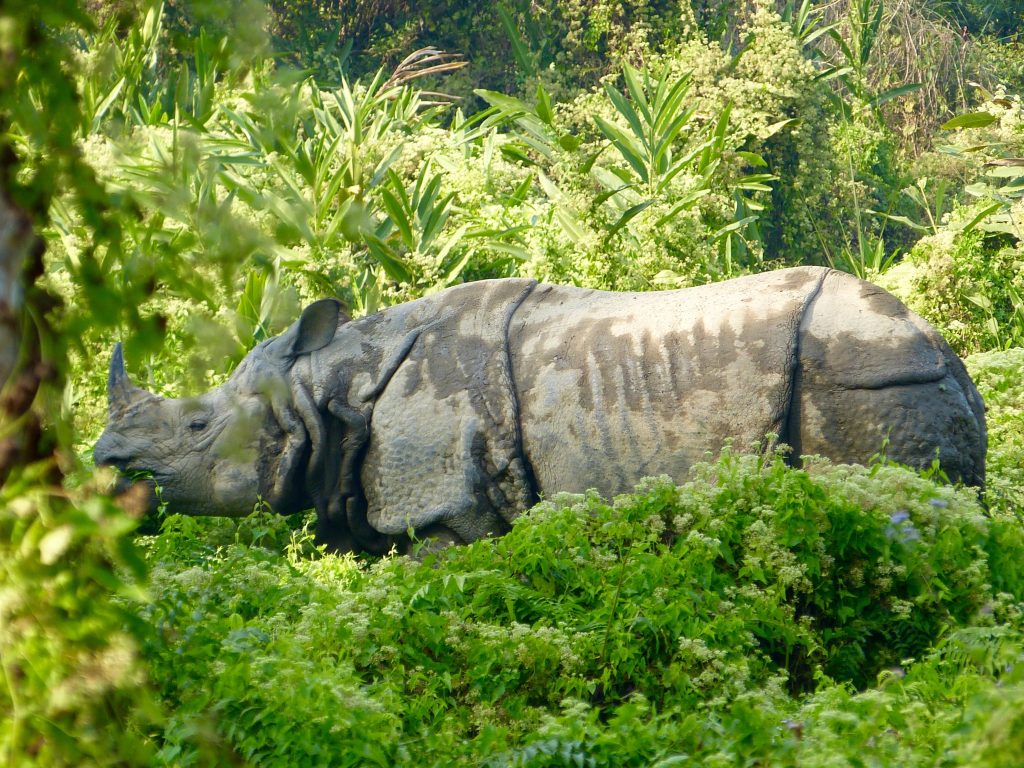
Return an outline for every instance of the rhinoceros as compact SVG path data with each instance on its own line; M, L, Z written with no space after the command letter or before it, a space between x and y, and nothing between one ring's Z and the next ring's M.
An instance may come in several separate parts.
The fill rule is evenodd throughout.
M463 543L502 532L543 494L594 489L607 496L630 490L644 476L665 474L682 480L690 466L732 441L741 446L787 444L794 462L815 453L839 462L865 463L887 443L887 457L918 468L937 461L950 478L981 487L987 440L983 402L960 360L935 330L886 291L839 271L800 266L683 290L619 294L512 278L468 283L352 321L333 298L313 302L286 332L255 347L221 387L199 397L167 400L133 386L126 374L120 345L115 347L108 380L108 426L94 448L95 461L130 473L147 472L171 509L199 515L246 515L260 499L281 514L315 507L318 538L334 548L382 551L409 532Z

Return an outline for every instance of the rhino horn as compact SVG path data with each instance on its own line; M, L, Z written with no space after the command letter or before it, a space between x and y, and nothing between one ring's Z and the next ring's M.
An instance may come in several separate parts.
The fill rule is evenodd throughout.
M118 341L115 345L110 364L108 379L108 406L111 412L124 410L133 400L138 398L144 391L133 385L128 377L124 360L122 344Z

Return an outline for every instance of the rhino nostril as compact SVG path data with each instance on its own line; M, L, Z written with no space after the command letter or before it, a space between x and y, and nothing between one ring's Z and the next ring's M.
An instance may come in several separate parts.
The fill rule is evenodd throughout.
M122 471L125 471L129 463L130 458L99 444L98 443L93 452L93 458L95 466L112 466Z

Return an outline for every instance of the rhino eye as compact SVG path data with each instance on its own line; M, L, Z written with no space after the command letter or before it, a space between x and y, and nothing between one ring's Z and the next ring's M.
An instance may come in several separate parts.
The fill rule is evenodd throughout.
M199 432L207 428L208 423L207 419L200 417L196 417L192 419L189 425L189 429L194 432Z

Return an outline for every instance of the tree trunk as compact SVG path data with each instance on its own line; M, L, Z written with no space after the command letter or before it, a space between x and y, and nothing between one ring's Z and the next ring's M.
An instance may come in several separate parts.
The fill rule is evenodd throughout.
M7 383L17 363L21 347L22 311L24 292L22 281L23 268L33 242L31 226L27 216L9 201L5 192L0 189L0 390Z

